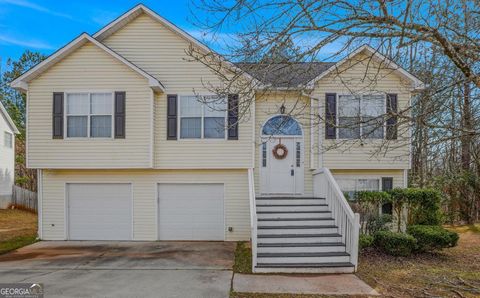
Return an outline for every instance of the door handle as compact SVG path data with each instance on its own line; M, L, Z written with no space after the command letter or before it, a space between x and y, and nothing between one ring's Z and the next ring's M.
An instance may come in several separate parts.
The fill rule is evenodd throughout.
M294 169L291 169L291 176L294 176Z

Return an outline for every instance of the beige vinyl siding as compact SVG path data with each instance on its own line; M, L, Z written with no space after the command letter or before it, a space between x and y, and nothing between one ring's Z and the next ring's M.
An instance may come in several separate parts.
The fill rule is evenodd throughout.
M260 172L259 170L261 166L260 162L261 148L261 130L266 121L273 116L280 114L280 108L283 104L286 109L286 114L290 115L294 118L301 124L304 136L304 195L312 195L313 189L312 169L310 167L310 160L311 156L310 151L310 117L311 113L310 108L310 98L303 96L296 92L269 92L267 93L257 93L255 111L255 131L256 135L255 142L255 185L256 193L260 194Z
M225 187L225 237L226 241L248 240L250 236L250 229L248 187L247 170L43 170L42 207L43 212L42 223L44 240L65 240L65 183L106 183L110 182L121 183L133 183L133 210L134 240L141 240L150 241L157 240L157 183L223 183ZM233 227L233 232L228 232L228 227Z
M146 79L93 44L88 43L83 46L49 69L29 84L28 109L28 132L27 136L28 148L28 167L33 168L127 168L131 167L144 168L150 167L151 121L151 90L148 86ZM126 91L126 139L52 139L52 92L84 92Z
M204 86L209 85L218 86L222 83L206 66L198 62L193 62L191 57L186 54L191 44L183 38L147 15L142 14L114 34L103 41L108 46L162 82L167 90L165 94L155 94L155 138L154 160L155 168L169 169L194 168L247 168L252 167L252 119L244 119L239 125L239 140L181 140L173 141L166 138L166 94L189 95L198 94L213 94Z
M7 120L6 116L0 111L0 208L6 208L10 200L12 192L12 187L14 183L15 157L15 133ZM10 133L12 141L11 148L7 147L5 141L6 141L5 136L6 133Z
M365 58L365 54L359 54L336 71L326 76L316 83L313 96L319 99L320 107L320 114L324 119L325 93L337 93L337 107L338 105L338 95L355 93L360 94L370 94L375 92L394 93L398 94L398 111L406 110L409 106L411 94L409 83L404 80L391 70L384 67L379 67L378 63ZM403 124L398 130L399 135L397 140L383 142L387 145L381 148L382 140L365 140L362 146L359 141L326 140L324 124L321 128L321 146L320 150L324 152L320 161L326 167L333 169L408 169L410 165L409 128Z
M251 121L244 121L239 124L239 140L215 139L188 139L168 140L166 136L167 130L166 126L167 120L166 107L167 103L165 94L156 95L155 102L155 113L156 117L155 126L155 168L162 168L249 168L253 166L252 157L252 134Z
M380 179L383 177L393 177L393 188L405 188L404 179L404 170L382 170L362 169L359 170L332 170L332 175L337 179L343 178L352 179Z
M166 87L168 93L190 93L194 90L201 93L208 90L205 87L206 84L218 84L219 80L217 76L201 63L191 61L193 58L186 53L191 45L187 40L163 25L146 14L141 14L121 29L102 41L106 45L139 67L155 77Z

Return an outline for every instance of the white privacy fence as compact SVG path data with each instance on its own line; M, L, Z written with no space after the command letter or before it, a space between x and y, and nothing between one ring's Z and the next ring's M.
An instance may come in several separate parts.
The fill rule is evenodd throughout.
M37 193L35 192L30 191L14 185L12 189L12 197L11 204L18 206L24 207L33 210L38 211L38 204Z
M325 198L336 224L346 246L346 252L350 254L351 262L355 267L355 271L358 264L358 247L360 223L360 218L359 214L353 212L344 195L328 168L323 168L314 172L314 196Z

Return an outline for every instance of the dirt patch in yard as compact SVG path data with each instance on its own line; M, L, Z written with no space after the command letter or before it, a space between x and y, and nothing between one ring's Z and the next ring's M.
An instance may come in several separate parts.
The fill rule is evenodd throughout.
M460 233L460 239L457 247L446 249L440 252L420 254L409 257L392 257L373 250L365 250L360 256L359 272L356 274L386 297L480 297L480 230L478 226L464 226L456 228L449 227Z
M4 253L35 242L37 234L37 215L31 212L13 209L0 209L0 254Z

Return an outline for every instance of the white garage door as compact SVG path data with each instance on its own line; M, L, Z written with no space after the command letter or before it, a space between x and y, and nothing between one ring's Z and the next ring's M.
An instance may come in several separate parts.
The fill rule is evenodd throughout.
M130 184L93 184L67 184L68 235L68 239L73 240L132 240L132 193Z
M223 184L159 184L159 240L224 240L224 188Z

